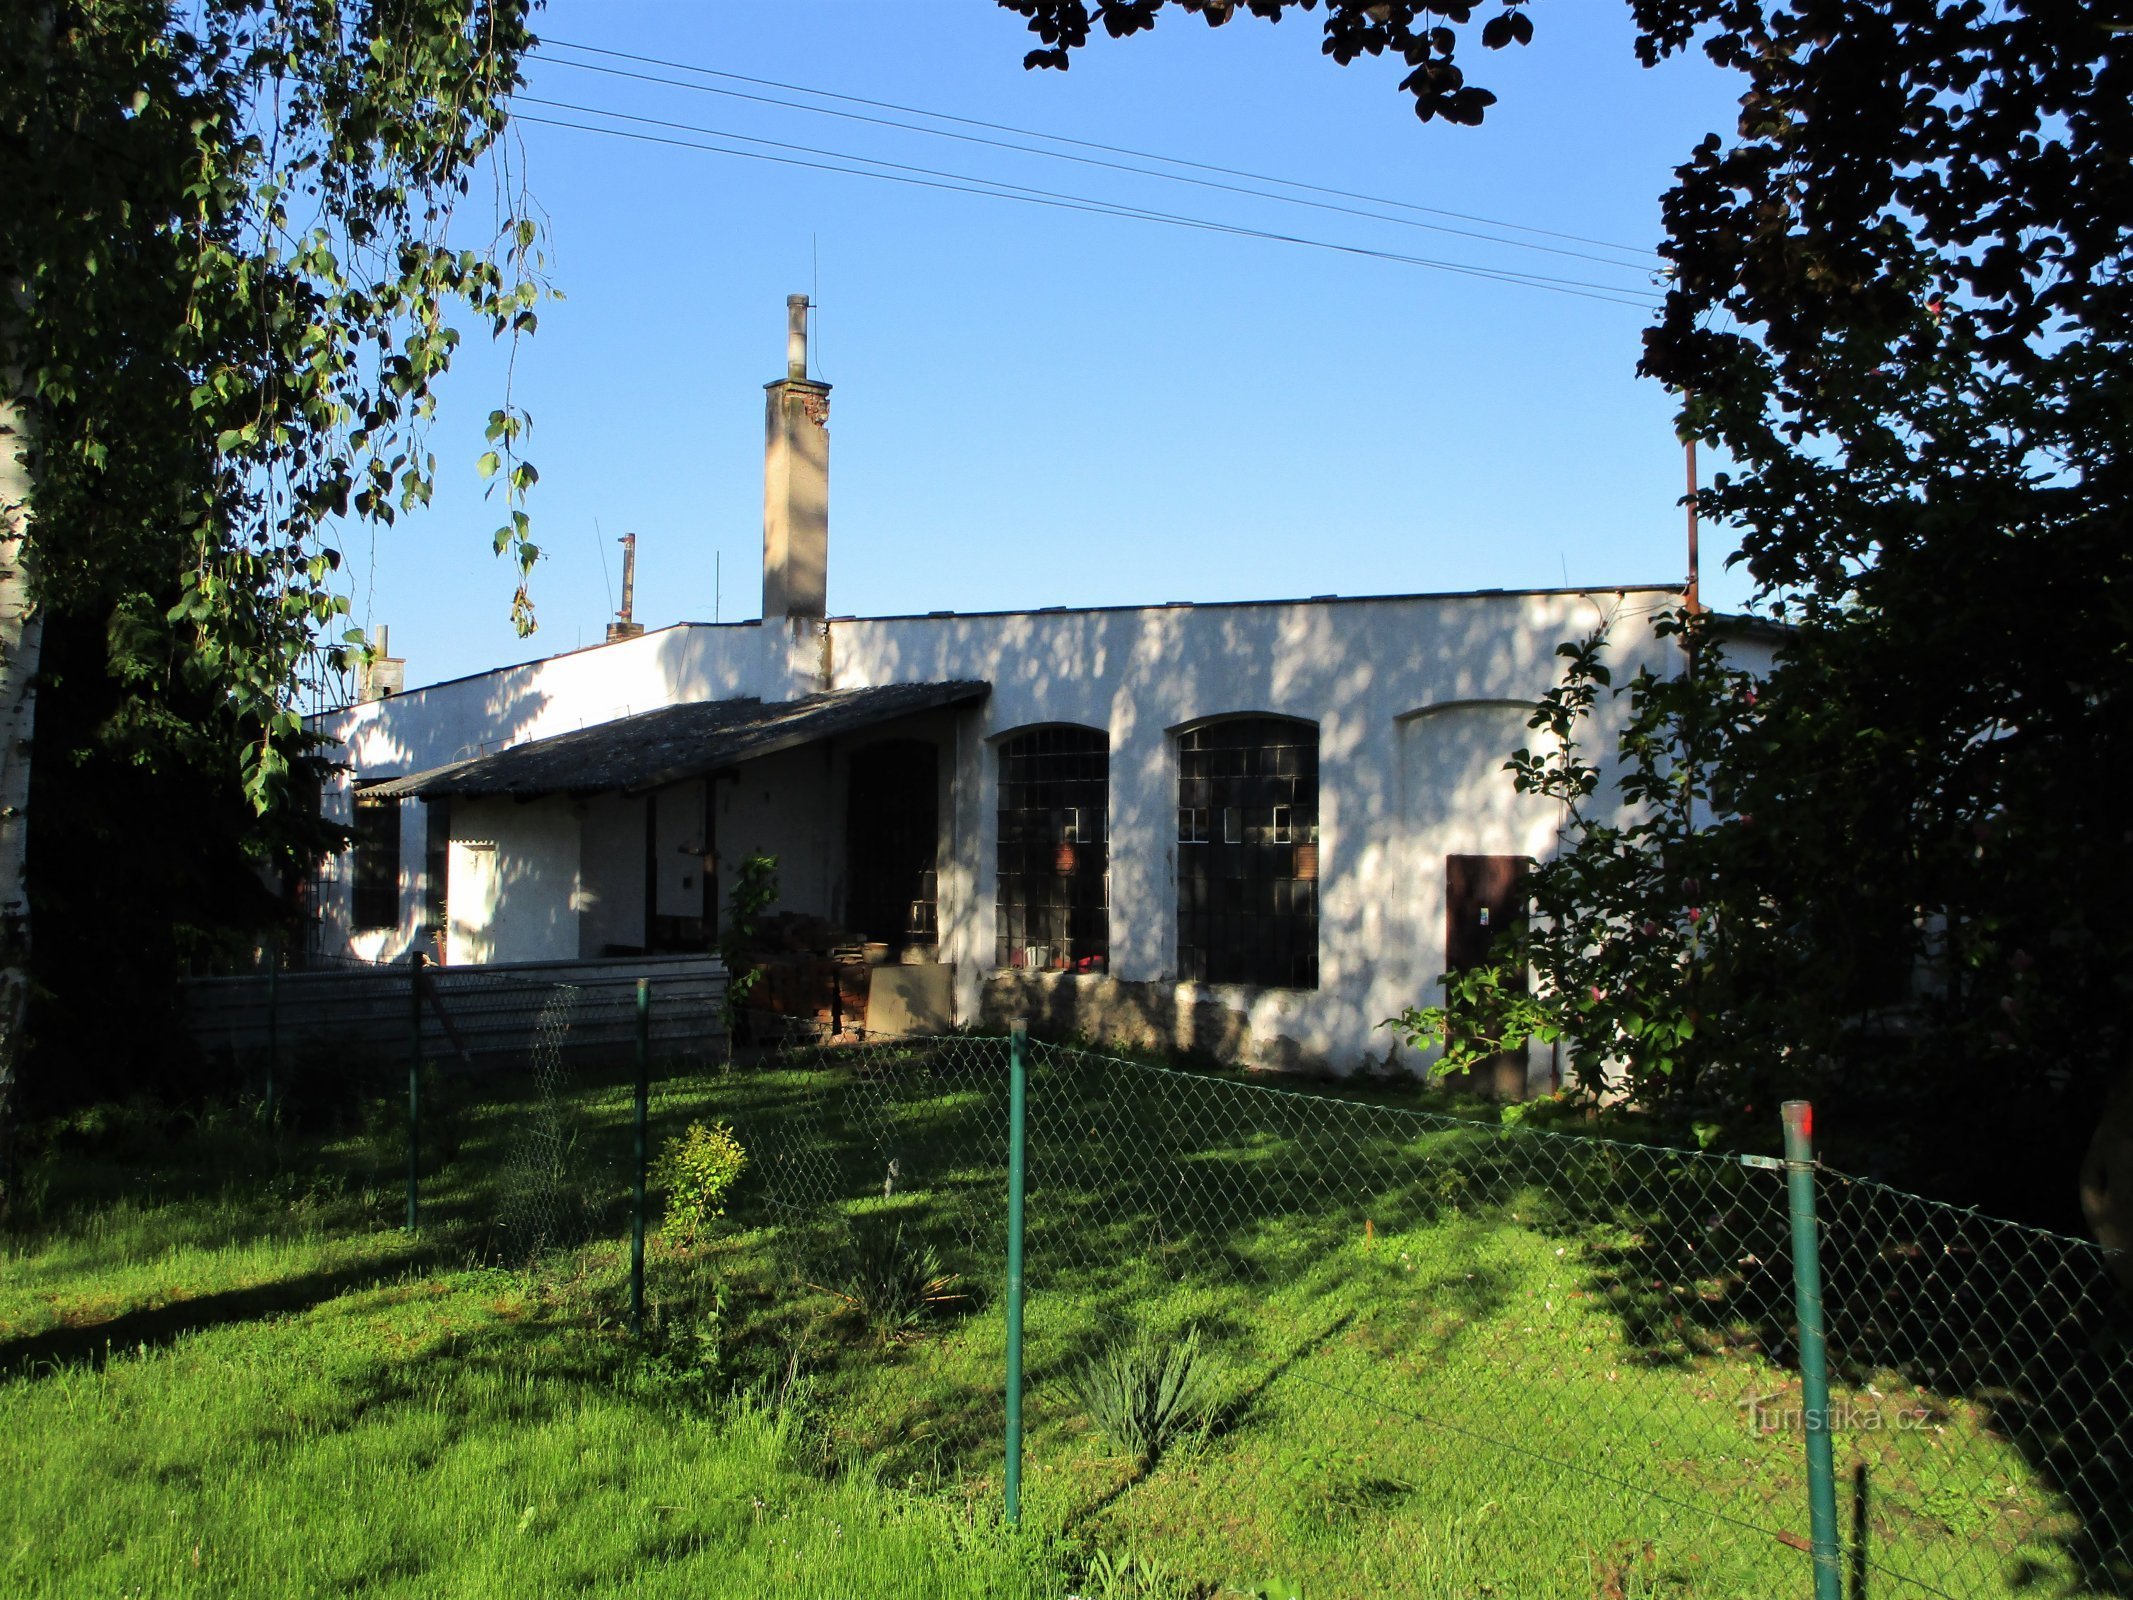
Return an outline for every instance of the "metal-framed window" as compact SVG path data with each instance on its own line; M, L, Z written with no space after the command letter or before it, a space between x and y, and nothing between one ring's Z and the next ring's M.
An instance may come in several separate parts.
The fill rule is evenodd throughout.
M1204 724L1178 737L1178 961L1181 980L1312 989L1318 985L1318 732L1314 723L1279 717L1251 715Z
M352 924L357 931L398 928L400 920L401 862L401 816L399 800L369 797L359 793L354 797L353 820Z
M1030 729L999 744L997 964L1002 967L1085 973L1108 970L1108 735L1100 730L1061 726Z

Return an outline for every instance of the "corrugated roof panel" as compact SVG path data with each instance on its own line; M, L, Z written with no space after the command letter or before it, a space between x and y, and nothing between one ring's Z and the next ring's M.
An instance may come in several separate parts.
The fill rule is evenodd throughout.
M928 710L981 703L991 688L981 680L883 686L830 692L791 701L766 703L754 698L676 704L414 773L358 785L361 793L371 797L498 796L529 798L561 793L642 792L756 758Z

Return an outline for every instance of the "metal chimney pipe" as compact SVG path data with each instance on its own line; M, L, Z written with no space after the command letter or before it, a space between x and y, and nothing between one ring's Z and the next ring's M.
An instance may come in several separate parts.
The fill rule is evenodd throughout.
M789 321L787 371L788 379L805 381L807 374L807 317L810 306L809 296L795 293L787 298Z
M643 632L642 626L633 620L634 578L636 550L636 536L632 531L620 537L618 541L623 547L621 601L618 616L607 625L605 636L607 642L634 637Z

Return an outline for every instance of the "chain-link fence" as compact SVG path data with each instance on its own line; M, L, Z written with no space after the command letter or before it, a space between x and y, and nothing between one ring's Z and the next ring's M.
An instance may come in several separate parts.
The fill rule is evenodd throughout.
M1687 1594L2126 1594L2131 1586L2133 1397L2126 1308L2099 1249L1814 1167L1804 1195L1816 1200L1830 1402L1812 1404L1785 1162L1616 1141L1414 1110L1394 1098L1312 1094L1037 1044L1026 1058L1026 1499L1033 1512L1100 1537L1144 1540L1184 1572L1290 1576L1306 1593ZM777 1054L742 1123L766 1217L810 1260L892 1258L917 1243L978 1315L936 1358L968 1386L963 1412L1001 1420L1012 1052L1006 1039L950 1038L795 1045ZM1827 1447L1835 1526L1810 1519L1810 1459L1817 1434ZM999 1454L971 1451L964 1465L989 1482Z
M274 974L241 986L222 980L192 998L196 1035L207 1017L206 1042L255 1101L270 1128L299 1132L343 1189L364 1196L377 1221L418 1229L477 1258L524 1268L559 1250L630 1232L635 1168L629 1064L658 1048L670 1063L706 1054L701 985L669 984L677 1002L656 1046L637 980L586 985L548 980L537 969L439 968L407 962L329 974Z
M724 966L710 954L444 967L417 956L387 964L310 959L295 967L270 950L255 973L191 979L185 985L186 1023L196 1048L277 1128L298 1128L325 1141L333 1154L331 1179L364 1197L369 1209L439 1232L483 1258L525 1264L548 1252L628 1231L636 1167L630 1081L633 1062L651 1059L669 1073L723 1058L727 1052ZM647 985L658 1001L647 1008L639 994Z
M400 972L395 1045L281 1049L282 1115L356 1106L362 1152L397 1215L479 1257L522 1267L644 1228L645 1073L660 1083L658 1131L730 1120L748 1154L734 1220L783 1266L755 1284L766 1301L824 1296L875 1336L826 1360L856 1423L839 1444L996 1503L1014 1459L1026 1514L1197 1580L1244 1585L1282 1575L1309 1595L1432 1593L1597 1596L2133 1595L2133 1319L2100 1249L1809 1164L1642 1144L1415 1109L1395 1087L1297 1090L1034 1043L1024 1059L1023 1452L1006 1446L1014 1048L1005 1038L794 1038L708 1079L681 1074L649 1011L635 1012L636 1072L611 1049L585 1052L586 994L573 985L462 971L447 988ZM1824 1361L1801 1336L1801 1197L1815 1205ZM1816 1449L1826 1454L1822 1516L1813 1517Z

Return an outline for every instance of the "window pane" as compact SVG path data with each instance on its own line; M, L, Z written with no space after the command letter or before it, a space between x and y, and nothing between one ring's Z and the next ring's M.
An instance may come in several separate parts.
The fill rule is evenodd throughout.
M367 798L359 794L354 801L352 922L357 931L398 928L400 917L400 812L397 800Z
M999 746L999 835L1001 842L997 910L996 962L1001 966L1065 972L1103 972L1108 966L1108 735L1090 728L1040 728L1010 737Z
M1310 988L1317 987L1317 730L1313 724L1283 718L1246 717L1205 725L1180 736L1178 747L1180 842L1197 846L1178 853L1178 974L1183 980Z

